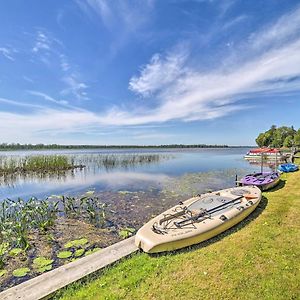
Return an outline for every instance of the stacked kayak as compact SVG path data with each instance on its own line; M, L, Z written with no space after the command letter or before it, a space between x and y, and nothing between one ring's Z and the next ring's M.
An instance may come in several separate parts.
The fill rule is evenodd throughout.
M245 187L236 187L205 194L189 199L155 217L138 230L135 239L135 244L146 252L151 253L170 251L178 249L202 242L224 231L240 222L252 212L257 206L261 199L261 193L260 189L254 186Z
M298 170L298 166L296 164L290 163L287 163L279 165L278 170L278 171L287 173L288 172L293 172Z
M245 176L240 180L240 184L244 186L251 186L253 185L258 187L263 191L267 190L272 188L278 184L280 180L280 174L277 172L264 172L262 173L257 173L249 174Z

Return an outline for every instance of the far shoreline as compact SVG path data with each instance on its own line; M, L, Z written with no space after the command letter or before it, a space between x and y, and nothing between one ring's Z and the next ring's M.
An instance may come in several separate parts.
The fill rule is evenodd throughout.
M258 146L240 145L234 145L202 144L177 144L155 145L65 145L51 144L47 145L41 144L0 144L0 152L11 151L19 151L42 150L95 150L99 149L100 150L137 149L215 149L222 148L220 149L233 148L255 148Z

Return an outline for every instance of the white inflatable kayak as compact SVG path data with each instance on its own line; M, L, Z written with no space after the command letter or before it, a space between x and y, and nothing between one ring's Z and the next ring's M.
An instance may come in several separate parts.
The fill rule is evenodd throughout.
M197 196L187 200L179 204L159 215L151 220L138 230L135 240L136 245L144 251L150 253L154 253L178 249L204 241L228 229L241 221L251 213L257 206L261 199L261 193L260 189L254 186L248 186L244 187L236 187L222 190Z

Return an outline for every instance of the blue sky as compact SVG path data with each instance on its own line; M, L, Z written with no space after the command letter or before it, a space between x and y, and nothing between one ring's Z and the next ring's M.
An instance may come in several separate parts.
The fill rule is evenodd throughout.
M240 145L253 145L259 132L265 131L273 124L300 127L300 1L266 0L262 1L222 0L76 0L72 1L32 0L22 1L21 0L0 1L0 142L79 144L143 144L198 143Z

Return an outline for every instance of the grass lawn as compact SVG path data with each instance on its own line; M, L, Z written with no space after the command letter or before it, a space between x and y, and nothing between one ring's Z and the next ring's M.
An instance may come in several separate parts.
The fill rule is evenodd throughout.
M265 192L262 200L256 211L241 223L217 237L210 240L183 250L161 255L150 255L143 253L138 253L82 281L77 282L60 291L54 298L59 299L98 299L233 299L300 299L300 171L294 173L282 175L282 181L280 186L269 192Z

